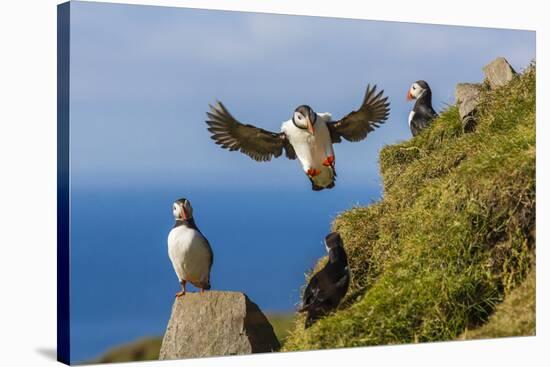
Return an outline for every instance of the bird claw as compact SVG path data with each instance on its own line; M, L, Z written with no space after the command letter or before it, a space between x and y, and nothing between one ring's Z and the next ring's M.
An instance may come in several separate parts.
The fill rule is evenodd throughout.
M317 176L322 172L320 170L311 168L305 173L310 177L314 177Z
M331 156L329 156L323 161L323 165L327 167L333 167L335 162L335 158L332 154Z
M185 291L181 291L177 293L176 293L175 297L178 298L179 298L185 295L186 292Z

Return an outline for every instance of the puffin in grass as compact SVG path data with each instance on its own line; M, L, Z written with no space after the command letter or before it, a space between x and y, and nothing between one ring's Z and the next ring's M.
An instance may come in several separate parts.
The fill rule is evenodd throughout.
M432 93L430 87L427 82L423 80L420 80L413 83L409 89L407 96L408 101L416 100L413 110L410 112L408 120L409 126L413 137L418 135L422 130L429 126L434 119L438 117L438 115L432 107Z
M194 220L193 213L193 209L189 200L182 198L175 201L173 204L172 212L175 219L175 223L168 236L168 254L181 286L181 291L175 294L177 298L186 294L186 283L188 282L200 289L201 293L211 288L210 279L210 274L213 262L213 251L208 241L198 228Z
M295 109L290 120L283 122L280 133L273 132L248 124L243 124L233 117L221 102L217 102L207 113L207 124L213 140L223 148L233 151L239 151L260 162L269 161L274 157L280 157L284 152L286 157L292 160L298 158L305 173L311 182L312 190L317 191L334 188L336 175L333 144L340 142L344 139L351 142L356 142L365 139L370 132L386 121L389 114L389 104L387 97L383 97L383 90L376 94L376 86L372 87L368 86L362 103L358 110L350 113L338 120L333 120L330 113L317 113L309 105L301 105Z
M305 324L305 328L309 328L315 321L336 309L340 302L347 292L350 280L350 275L346 253L343 246L343 242L338 232L333 232L326 236L325 243L329 258L327 264L317 273L311 278L303 294L303 300L299 312L307 312Z

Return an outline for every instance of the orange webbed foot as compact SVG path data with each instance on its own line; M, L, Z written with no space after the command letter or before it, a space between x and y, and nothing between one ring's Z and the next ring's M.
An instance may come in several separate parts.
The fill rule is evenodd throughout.
M181 280L180 282L181 286L182 287L180 292L176 293L175 297L178 298L179 298L185 295L186 291L186 282L185 280Z
M310 177L313 177L318 176L321 172L320 170L311 168L309 169L308 170L306 174Z
M333 167L335 162L335 157L333 155L329 155L323 162L323 165L327 167Z

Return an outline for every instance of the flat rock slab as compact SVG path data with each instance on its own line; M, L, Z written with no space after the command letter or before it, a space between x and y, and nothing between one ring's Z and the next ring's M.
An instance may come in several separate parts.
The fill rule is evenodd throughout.
M202 294L198 293L188 293L174 302L171 317L163 339L159 357L159 360L247 354L277 351L281 348L273 330L272 326L256 304L251 301L244 293L230 292L208 291Z
M483 71L488 82L491 88L492 89L506 85L517 73L511 66L506 59L502 57L499 57L487 65L483 67Z

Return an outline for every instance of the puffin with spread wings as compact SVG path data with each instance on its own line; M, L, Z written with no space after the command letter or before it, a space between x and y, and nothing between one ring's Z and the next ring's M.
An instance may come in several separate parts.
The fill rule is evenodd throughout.
M239 151L258 161L269 161L274 157L278 157L285 153L286 157L292 160L298 158L304 171L310 180L314 191L333 188L335 184L335 158L333 143L339 143L344 139L348 141L355 142L365 139L369 133L386 121L389 114L389 104L387 97L383 97L383 91L376 93L376 85L371 88L369 84L366 91L365 97L359 109L350 113L338 120L333 120L330 113L316 113L309 105L302 105L296 108L291 119L283 123L280 133L271 132L248 124L243 124L233 117L221 102L217 102L215 106L210 105L210 110L207 114L208 129L212 134L211 138L220 146L231 151Z

